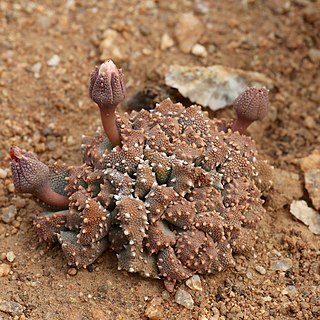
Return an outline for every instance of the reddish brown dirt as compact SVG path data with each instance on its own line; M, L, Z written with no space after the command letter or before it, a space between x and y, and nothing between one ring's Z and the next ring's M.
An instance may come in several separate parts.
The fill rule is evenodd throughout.
M307 156L320 145L319 28L320 14L319 1L298 0L182 1L131 1L127 0L109 1L84 0L68 1L15 1L3 0L0 4L0 136L0 163L3 175L0 179L0 208L14 204L19 212L10 224L0 221L0 262L10 266L9 274L0 278L0 303L14 301L24 307L22 316L0 311L0 319L146 319L145 311L154 301L162 319L320 319L320 240L290 215L289 208L292 199L309 199L303 184L303 174L296 159ZM81 159L79 148L82 133L92 134L100 123L97 107L89 100L87 92L88 73L99 61L103 31L110 28L119 32L124 40L119 48L123 58L116 62L123 69L128 87L128 96L148 85L155 86L164 84L164 76L170 64L207 66L217 64L262 72L274 81L275 87L270 96L271 106L270 114L263 124L254 125L249 131L256 140L260 152L278 169L275 188L268 193L266 202L267 214L259 225L255 259L248 260L238 256L236 268L218 275L201 277L203 292L194 292L181 283L181 288L191 293L195 308L189 310L175 303L174 296L169 296L160 281L146 279L117 270L115 257L109 252L94 264L94 271L81 270L74 276L70 276L61 251L57 248L47 251L45 245L39 245L32 227L32 217L40 209L30 197L13 194L8 153L11 144L36 152L42 161L49 162L60 160L69 164L79 163ZM174 39L173 30L182 12L193 12L205 25L206 31L199 41L207 49L208 55L205 59L181 51L176 42L169 50L160 50L160 37L166 32ZM272 260L286 258L292 260L292 266L287 272L271 271L270 264ZM56 53L60 59L58 66L49 67L46 62ZM233 116L232 107L214 114L216 116ZM32 66L41 62L40 78L35 78ZM15 257L13 263L6 260L6 253L14 251ZM297 180L288 179L287 171L295 173ZM257 266L265 267L265 275L255 271Z

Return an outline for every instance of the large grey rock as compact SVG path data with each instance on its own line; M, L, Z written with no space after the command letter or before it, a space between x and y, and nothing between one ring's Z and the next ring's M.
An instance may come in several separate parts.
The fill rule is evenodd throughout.
M312 208L309 207L307 203L303 200L298 200L300 201L293 201L291 205L290 206L290 213L292 214L298 219L308 226L310 231L315 234L319 235L320 233L320 215L317 211Z
M245 90L248 86L262 87L264 86L270 89L273 87L272 80L260 73L231 68L220 65L215 65L207 67L191 67L175 65L171 65L165 79L166 85L176 88L183 96L188 98L192 101L203 106L206 106L213 110L217 110L232 104L236 97Z

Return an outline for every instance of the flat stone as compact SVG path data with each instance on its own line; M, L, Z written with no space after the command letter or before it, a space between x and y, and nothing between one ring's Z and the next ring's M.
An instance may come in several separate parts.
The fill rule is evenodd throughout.
M200 19L196 17L193 13L184 13L179 16L179 19L175 27L174 33L179 45L180 50L185 53L189 53L194 45L198 42L205 30L205 26Z
M199 275L194 275L186 281L186 284L190 289L198 291L202 291L201 279L200 279Z
M12 222L14 220L17 213L17 208L13 205L11 205L7 207L2 209L2 217L1 217L3 222L8 223Z
M160 45L160 49L163 51L168 49L173 46L174 46L174 40L166 33L162 35Z
M273 175L273 188L275 191L274 196L271 200L272 206L273 208L278 209L290 204L294 200L296 200L302 197L304 193L302 182L300 179L299 175L293 172L288 171L276 168L274 168Z
M6 301L0 300L0 311L7 313L8 313L13 316L21 316L23 313L23 306L18 303L11 301Z
M30 71L33 72L35 78L40 78L40 73L42 68L42 64L39 62L38 62L34 64L30 67Z
M26 206L26 200L22 198L18 197L14 197L16 198L12 198L11 203L18 208L18 209L23 208Z
M149 302L145 310L145 315L148 319L157 320L163 319L163 313L162 298L158 297L155 297Z
M0 277L4 277L8 275L11 269L10 265L9 265L5 263L1 263L0 266Z
M315 209L320 210L320 151L316 150L308 156L304 158L298 160L301 168L304 173L305 182L305 186L307 190L313 205Z
M175 302L183 306L188 309L192 309L194 305L194 302L191 295L186 291L179 288L175 295Z
M55 54L47 61L47 65L50 67L54 67L57 66L60 62L60 57L56 54Z
M311 48L309 51L308 56L309 54L310 59L314 62L319 62L320 60L320 51L319 49Z
M299 294L299 293L296 287L292 285L288 285L281 293L284 295L295 296Z
M15 260L16 256L13 251L9 251L8 253L7 251L6 258L9 262L13 262Z
M69 268L68 271L68 275L73 276L77 275L78 270L77 269L72 267L73 268Z
M266 302L268 302L272 301L272 298L269 296L264 296L266 297L262 297L262 300Z
M237 97L249 86L261 87L265 86L269 88L273 87L272 81L264 75L260 73L231 68L220 65L215 65L207 67L171 65L165 79L166 85L177 89L184 97L188 98L193 102L208 107L213 110L217 110L232 104Z
M312 208L309 207L307 203L303 200L298 200L300 201L293 201L290 206L290 213L292 214L298 219L308 226L310 231L315 234L319 235L320 233L320 215L317 211Z
M7 187L7 190L11 193L15 192L14 184L13 183L9 183Z
M220 316L220 312L218 308L214 307L212 307L211 310L212 314L210 318L208 319L211 320L219 320Z
M286 271L292 268L292 260L288 258L283 258L285 259L277 260L272 260L270 264L270 269L274 271Z
M319 169L317 169L311 170L305 173L305 186L311 199L313 206L318 210L320 210L320 166Z
M7 171L4 169L0 168L0 179L5 179L7 176Z
M263 275L267 274L266 273L266 269L264 267L257 265L256 267L255 265L255 270L259 273Z
M195 44L192 48L191 53L196 56L202 57L204 57L202 58L207 57L208 53L207 55L207 51L206 49L203 45L199 44Z
M196 13L202 14L204 15L208 13L210 9L208 3L207 3L204 1L196 1L194 4L194 9Z

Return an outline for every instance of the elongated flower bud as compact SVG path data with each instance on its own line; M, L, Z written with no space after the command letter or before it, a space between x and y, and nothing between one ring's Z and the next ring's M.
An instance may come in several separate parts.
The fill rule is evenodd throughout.
M101 64L99 68L97 67L92 71L90 79L89 92L91 99L101 108L114 108L124 99L125 95L125 88L123 80L123 75L121 69L117 69L116 65L114 64L112 60L108 60Z
M234 108L237 114L237 118L234 123L232 127L232 131L239 131L240 133L244 133L248 126L254 121L263 119L267 114L269 106L268 92L270 91L265 88L261 88L249 87L234 101Z
M35 155L30 152L27 152L13 146L10 150L11 162L11 167L13 176L13 180L15 188L17 192L26 193L33 193L37 192L48 182L49 176L49 167L37 159Z

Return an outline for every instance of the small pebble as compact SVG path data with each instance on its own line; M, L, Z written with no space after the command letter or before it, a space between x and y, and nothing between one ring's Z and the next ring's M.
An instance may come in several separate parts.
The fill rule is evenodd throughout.
M194 275L186 281L186 285L191 289L193 290L202 291L201 279L200 279L199 275Z
M3 277L8 275L11 269L10 265L9 265L5 263L1 263L0 266L0 277Z
M295 296L299 294L299 293L296 287L292 285L288 285L281 293L284 295Z
M16 257L13 251L9 251L8 253L7 251L6 257L9 262L13 262Z
M277 260L272 260L270 265L270 269L276 271L286 271L292 268L292 260L288 258L283 258L285 259Z
M155 297L149 302L145 310L145 316L149 319L156 320L163 319L163 313L162 298L159 297Z
M168 291L167 290L163 290L161 294L163 299L165 300L169 300L171 297Z
M11 193L13 193L15 191L14 184L13 183L9 183L7 187L7 190Z
M47 65L51 67L57 66L60 62L60 57L58 55L54 54L47 62Z
M306 116L305 121L304 119L304 124L308 129L312 129L316 128L317 125L315 119L311 116Z
M188 309L192 309L194 305L194 302L191 295L186 291L181 289L180 289L176 292L175 297L175 302L183 306Z
M26 200L22 198L18 197L17 198L13 198L11 202L17 207L15 208L21 209L19 208L24 208L26 205Z
M148 56L152 54L152 50L148 48L144 48L143 47L142 52L145 56Z
M216 307L212 307L211 310L212 314L210 318L210 320L219 320L220 316L220 312L218 308Z
M75 139L71 136L70 135L67 139L67 144L70 146L72 146L76 144L76 143Z
M1 168L0 169L0 179L5 179L7 176L7 171Z
M209 11L209 7L208 3L207 3L203 1L196 1L194 5L194 9L196 13L203 14L207 14Z
M8 223L12 222L14 220L17 213L17 210L15 206L13 205L9 205L11 206L2 209L2 217L1 217L3 222Z
M68 275L73 276L75 276L77 274L78 270L75 268L69 268L68 271Z
M257 265L255 268L256 271L261 274L264 275L266 274L266 269L264 267Z
M75 0L67 0L65 5L67 6L65 7L69 9L74 7L75 5Z
M191 52L192 54L196 56L202 57L204 57L202 58L207 57L207 51L205 47L203 45L199 44L196 44L192 47Z
M160 48L162 51L166 50L171 47L174 46L174 40L166 33L162 35L160 44Z
M1 301L0 299L0 311L7 313L8 313L13 316L21 316L23 313L23 306L13 301Z
M272 301L272 298L269 296L265 296L267 297L262 297L263 301L268 302Z
M30 69L33 73L35 78L37 79L40 78L40 73L42 66L43 65L39 62L38 62L34 64L30 67Z
M320 50L318 49L313 48L311 49L310 49L308 54L310 58L313 62L319 62L320 60Z
M54 151L56 149L57 145L56 141L51 141L47 143L47 147L50 151Z

